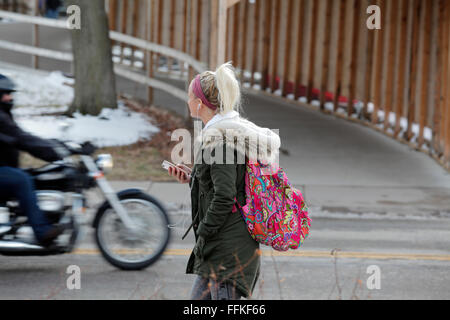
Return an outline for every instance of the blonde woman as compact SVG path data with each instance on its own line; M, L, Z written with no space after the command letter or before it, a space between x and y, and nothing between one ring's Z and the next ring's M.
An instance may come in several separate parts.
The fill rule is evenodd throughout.
M200 137L201 147L200 161L193 168L190 179L181 169L188 170L186 166L181 165L177 168L170 169L169 174L177 178L180 183L189 183L191 188L192 218L196 243L188 263L186 273L197 275L191 294L191 300L233 300L251 296L259 275L260 261L259 244L252 238L240 213L235 208L235 198L241 206L246 204L245 185L246 158L255 159L255 154L260 161L271 162L277 157L280 141L278 136L269 129L263 129L240 117L239 111L241 96L240 86L231 63L227 63L220 66L215 72L207 71L197 76L190 85L188 105L193 118L201 119L205 126ZM259 147L257 141L269 142ZM238 138L245 143L234 143Z

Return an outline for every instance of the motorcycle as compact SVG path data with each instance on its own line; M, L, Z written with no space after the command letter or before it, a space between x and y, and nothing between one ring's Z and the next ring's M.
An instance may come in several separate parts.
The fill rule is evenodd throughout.
M103 257L114 266L123 270L140 270L148 267L159 259L167 247L170 236L170 225L168 216L164 207L157 199L137 189L124 190L117 193L112 189L104 175L113 168L113 158L109 155L100 155L94 160L95 148L90 144L65 143L64 147L72 154L64 160L49 164L37 169L25 170L34 180L39 207L52 224L63 224L68 226L65 232L49 247L40 246L34 238L34 233L20 209L16 199L2 199L0 194L0 215L4 221L0 221L0 255L11 256L45 256L72 253L84 235L83 229L87 223L86 214L87 206L86 191L96 187L100 189L105 199L104 203L97 209L92 225L94 229L95 241Z

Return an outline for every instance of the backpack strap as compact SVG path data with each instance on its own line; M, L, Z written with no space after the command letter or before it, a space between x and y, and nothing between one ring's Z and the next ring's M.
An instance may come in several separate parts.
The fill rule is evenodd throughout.
M232 213L235 213L239 211L242 215L242 207L239 203L236 197L235 198L235 204L234 204Z
M196 222L197 219L199 215L199 213L198 211L196 215L193 220L193 221L183 236L182 239L183 240L185 239L193 227Z

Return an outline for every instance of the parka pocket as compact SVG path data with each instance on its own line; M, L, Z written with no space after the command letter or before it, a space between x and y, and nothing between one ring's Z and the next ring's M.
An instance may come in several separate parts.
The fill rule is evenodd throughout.
M212 238L207 240L201 245L196 249L200 251L200 257L197 255L196 255L198 259L204 260L208 259L214 252L218 245L217 240Z
M216 247L216 244L210 242L206 242L202 249L202 253L203 257L204 260L208 258L213 252L215 247Z

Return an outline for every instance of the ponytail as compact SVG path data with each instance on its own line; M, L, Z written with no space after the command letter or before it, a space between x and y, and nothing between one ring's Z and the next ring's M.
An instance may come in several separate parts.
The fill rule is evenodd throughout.
M241 91L240 86L235 74L234 69L230 61L218 67L215 73L216 82L216 86L218 90L219 97L218 98L220 105L220 111L223 115L231 111L239 109L241 101Z

